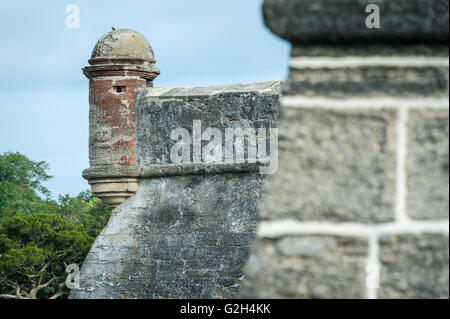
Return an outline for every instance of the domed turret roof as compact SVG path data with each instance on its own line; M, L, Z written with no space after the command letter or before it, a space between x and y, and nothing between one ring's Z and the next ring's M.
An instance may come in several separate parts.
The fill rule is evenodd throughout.
M154 63L155 62L153 49L145 37L136 31L128 29L117 29L119 30L114 30L102 36L94 47L91 58L92 60L109 59L137 59L147 61Z

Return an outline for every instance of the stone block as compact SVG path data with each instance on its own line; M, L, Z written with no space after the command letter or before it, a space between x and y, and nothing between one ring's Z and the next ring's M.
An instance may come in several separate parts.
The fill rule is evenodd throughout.
M365 263L367 255L367 240L362 238L321 235L304 235L300 236L285 237L277 239L258 239L257 243L253 246L251 255L247 264L241 294L245 298L365 298Z
M391 42L395 43L404 42L439 42L444 43L448 42L449 28L449 4L447 0L430 0L417 2L408 0L362 0L358 1L352 0L317 0L313 1L307 0L265 0L263 7L264 20L267 26L277 35L293 43L319 43L330 42L334 43L351 42ZM365 21L370 12L366 14L366 7L370 4L376 4L380 10L380 28L367 28Z
M449 90L449 68L444 66L440 67L421 66L419 67L375 66L347 67L346 66L333 68L296 68L292 67L289 76L285 89L285 93L289 95L316 96L336 97L338 98L347 97L370 96L376 97L384 95L397 96L428 96L439 97L448 96Z
M409 111L408 130L407 167L407 212L409 216L415 219L441 219L449 217L449 113L448 109L417 109Z
M279 168L277 173L271 176L268 181L267 193L261 213L263 219L293 218L304 221L350 222L375 223L388 222L394 220L396 149L396 111L391 109L375 110L334 110L285 107L279 129Z
M401 235L389 235L383 236L380 240L380 254L381 266L379 298L449 298L449 239L448 235L438 234L403 234Z

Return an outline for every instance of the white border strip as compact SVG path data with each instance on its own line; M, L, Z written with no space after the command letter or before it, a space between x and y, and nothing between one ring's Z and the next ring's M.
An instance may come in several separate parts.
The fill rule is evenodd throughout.
M275 221L264 221L259 223L257 234L259 238L277 238L285 236L305 235L306 234L311 235L315 234L360 237L376 236L384 234L397 234L410 233L414 234L429 233L436 233L449 234L449 219L425 221L406 220L401 223L396 222L381 224L342 223L318 222L303 222L291 219L284 219Z
M258 227L257 234L258 238L279 238L287 236L306 235L334 235L348 237L350 236L363 238L367 238L368 242L368 249L366 261L365 279L366 289L366 298L371 299L377 299L379 286L380 272L379 239L381 235L408 234L437 233L449 235L449 220L415 221L407 219L384 224L335 223L323 222L302 222L291 219L285 219L276 221L265 221L260 223Z
M319 57L292 57L290 64L291 68L300 69L310 68L311 69L318 69L327 68L331 69L344 68L375 67L449 67L449 59L445 57L406 56L370 56L366 57L360 56L331 57L325 56Z
M366 299L378 299L378 293L380 277L380 272L381 264L379 254L379 237L376 235L370 235L369 238L368 254L366 264L366 279L365 277L366 285Z
M407 189L407 183L406 160L407 154L408 132L407 128L408 114L408 109L404 108L400 108L398 112L397 125L396 132L397 130L396 164L396 196L395 217L397 222L402 223L406 222L409 219L406 213Z
M384 97L375 97L347 98L341 99L322 97L294 96L282 96L281 101L283 107L315 108L334 109L355 109L372 108L376 109L405 107L412 108L439 108L444 109L449 108L449 102L448 97L442 98L426 98L422 97L412 98Z

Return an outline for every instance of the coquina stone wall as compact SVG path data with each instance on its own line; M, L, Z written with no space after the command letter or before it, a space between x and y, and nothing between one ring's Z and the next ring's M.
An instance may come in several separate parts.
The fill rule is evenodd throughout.
M279 170L268 181L257 239L248 262L241 297L273 298L449 298L449 118L448 1L373 0L353 1L265 0L263 8L266 25L276 34L290 41L292 46L289 76L284 86L279 133ZM380 28L367 29L365 7L374 3L380 8Z
M93 50L89 65L82 70L89 79L89 147L90 167L82 172L96 195L114 209L108 224L96 239L81 268L79 286L71 290L70 298L232 298L238 295L243 277L243 270L255 237L259 206L262 199L264 177L260 172L270 168L270 150L276 137L281 81L209 87L153 88L153 80L159 75L153 50L143 35L133 30L121 29L111 31L100 38Z
M81 268L79 288L71 290L71 298L232 298L238 295L243 277L243 270L255 237L259 206L262 198L264 175L259 174L260 163L218 162L212 163L195 161L193 147L188 145L189 153L186 162L174 163L170 153L177 140L172 139L171 132L180 127L194 135L193 121L200 121L203 133L207 127L215 128L222 132L227 128L260 128L269 129L277 126L281 82L265 82L244 85L222 86L202 88L142 88L136 102L136 166L93 166L84 173L91 180L106 180L119 176L126 176L139 180L137 192L114 209L109 223L97 238ZM200 145L205 146L209 141L203 138ZM219 143L225 148L225 139ZM264 141L270 145L268 136Z

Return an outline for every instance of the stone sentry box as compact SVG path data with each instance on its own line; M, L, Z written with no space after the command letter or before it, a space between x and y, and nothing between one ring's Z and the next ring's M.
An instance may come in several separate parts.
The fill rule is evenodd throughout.
M139 90L145 86L153 86L153 79L159 74L159 70L154 66L155 61L153 51L147 40L140 34L132 30L116 30L108 33L101 37L94 48L89 62L90 66L84 67L83 72L89 79L89 155L90 169L83 171L83 176L88 180L92 187L92 191L106 203L114 208L137 191L139 169L136 164L136 100Z
M243 275L243 270L256 230L258 207L262 197L264 176L259 173L260 163L191 163L173 164L170 159L170 149L177 142L170 139L171 130L182 127L192 132L193 120L200 120L202 127L213 127L222 131L226 128L275 128L279 109L280 82L272 82L201 88L153 88L151 81L159 73L154 66L153 52L145 39L133 30L115 30L101 38L94 51L112 54L105 63L115 63L119 73L102 74L91 71L95 65L84 69L91 81L90 98L90 161L91 167L82 174L91 183L93 192L114 208L110 221L96 240L81 269L80 288L71 290L70 298L229 298L237 296ZM134 63L124 71L125 56ZM142 68L142 62L146 69L140 73L134 73L134 68ZM116 86L127 93L117 92ZM96 85L101 79L102 85Z

